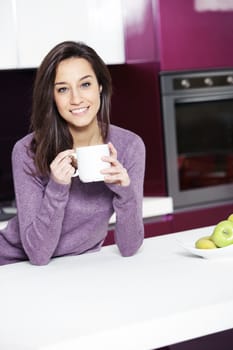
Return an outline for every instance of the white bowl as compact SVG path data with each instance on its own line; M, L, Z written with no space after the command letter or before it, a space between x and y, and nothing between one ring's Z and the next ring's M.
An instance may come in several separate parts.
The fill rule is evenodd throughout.
M222 248L206 249L199 249L195 248L195 240L189 241L182 240L178 240L179 244L187 251L192 254L206 259L217 259L222 258L233 258L233 244Z

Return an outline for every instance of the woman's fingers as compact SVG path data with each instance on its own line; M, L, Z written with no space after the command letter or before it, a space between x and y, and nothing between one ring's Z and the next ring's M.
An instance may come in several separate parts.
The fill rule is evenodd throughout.
M59 153L52 162L51 165L57 166L55 165L57 165L66 158L72 159L72 155L74 154L74 150L72 149L68 149L70 150L66 150Z
M51 163L50 166L51 173L51 177L57 182L63 184L68 184L71 182L71 178L75 171L75 168L72 163L72 157L74 153L75 152L71 149L59 153Z
M102 170L101 173L105 175L104 180L107 183L113 183L118 184L122 186L128 186L130 183L130 179L127 171L118 160L117 157L117 151L113 145L112 143L109 143L110 156L106 156L102 158L105 161L110 163L110 167L107 168Z

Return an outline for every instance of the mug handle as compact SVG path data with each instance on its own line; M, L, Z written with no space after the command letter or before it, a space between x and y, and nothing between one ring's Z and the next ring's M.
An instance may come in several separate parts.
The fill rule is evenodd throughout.
M75 172L72 176L72 177L76 177L79 176L79 173L77 168ZM75 158L77 161L77 157L76 153L72 153L72 155L71 156Z

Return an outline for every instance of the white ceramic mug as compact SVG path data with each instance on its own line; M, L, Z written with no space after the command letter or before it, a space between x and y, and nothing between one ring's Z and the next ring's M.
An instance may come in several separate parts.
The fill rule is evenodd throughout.
M109 163L102 160L101 157L110 155L109 148L108 144L102 144L100 145L88 146L76 148L76 152L74 155L77 160L78 168L73 176L74 177L78 176L82 182L88 182L103 181L105 176L101 173L101 170L110 167Z

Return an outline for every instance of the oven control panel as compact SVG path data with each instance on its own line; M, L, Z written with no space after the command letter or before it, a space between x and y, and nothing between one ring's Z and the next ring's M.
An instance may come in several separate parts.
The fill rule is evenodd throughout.
M210 76L199 77L181 78L174 78L173 83L174 88L175 90L180 89L199 88L210 87L222 86L233 85L233 73L232 75Z
M226 88L232 88L233 82L233 71L215 70L217 71L212 71L178 72L160 72L162 88L163 93L169 93L182 90L212 89L221 88L219 89Z

